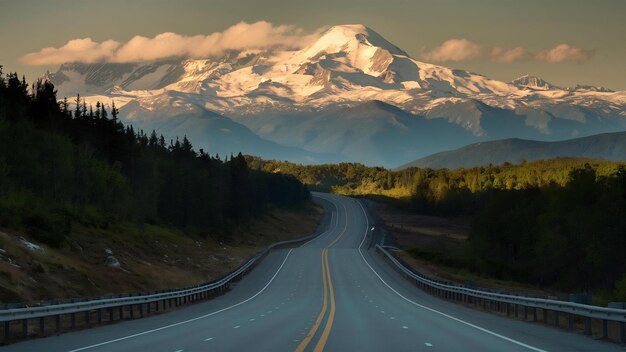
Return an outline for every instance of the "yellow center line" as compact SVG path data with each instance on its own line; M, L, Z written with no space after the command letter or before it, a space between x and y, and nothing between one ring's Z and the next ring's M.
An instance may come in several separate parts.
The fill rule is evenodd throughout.
M323 331L314 349L315 352L319 352L323 351L333 325L336 307L329 264L328 257L328 249L340 240L346 232L348 225L347 210L345 205L341 204L346 215L346 220L345 225L340 235L333 240L330 244L323 249L322 254L322 270L324 290L324 298L322 308L315 322L308 333L295 350L297 352L303 352L307 347L317 332L327 311L328 303L328 295L330 298L330 312ZM337 217L337 224L338 222L339 214Z
M328 277L328 284L330 292L330 312L327 320L326 325L318 342L315 347L314 352L319 352L323 351L331 330L333 324L335 312L335 302L334 293L328 262L328 250L325 254L326 268L326 273Z
M323 306L314 324L308 333L302 341L298 346L295 351L298 352L303 352L314 336L318 329L325 314L327 307L327 292L326 269L326 264L324 260L324 256L327 249L322 250L322 270L324 293Z

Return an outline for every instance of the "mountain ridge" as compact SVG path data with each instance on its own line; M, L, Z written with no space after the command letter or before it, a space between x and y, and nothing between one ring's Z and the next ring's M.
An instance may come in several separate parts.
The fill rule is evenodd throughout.
M438 138L446 140L446 135L460 127L475 141L512 137L552 140L626 129L626 91L614 92L601 87L583 86L567 89L554 86L538 78L529 76L522 82L506 83L464 70L449 68L416 60L370 28L363 25L341 25L331 27L310 45L298 50L250 50L230 51L220 57L200 59L178 59L136 64L67 64L49 77L58 87L61 96L79 93L89 102L114 100L120 109L120 117L125 121L127 113L125 104L135 102L158 119L179 115L167 107L168 94L176 93L180 111L195 106L217 113L245 126L269 141L280 144L287 139L290 146L313 152L319 147L303 142L298 145L296 133L317 134L320 129L332 132L342 124L341 116L350 116L350 109L363 110L363 102L378 101L400 109L394 113L397 120L412 115L415 119L442 120L449 124L449 130L440 129ZM372 150L372 158L361 153L355 161L371 165L394 166L432 153L418 144L400 157L385 154L385 146L376 146L372 139L354 134L345 135L347 145L358 145L357 150ZM399 136L398 144L407 145L421 138L419 131L413 129L413 134L403 134L401 125L374 124L378 130L371 132ZM337 159L349 158L341 144L334 142L335 149L325 149ZM331 126L308 124L307 131L297 131L305 119L324 121ZM444 150L459 146L457 142L449 139L441 145ZM280 130L288 136L280 136L268 130ZM334 113L337 119L321 118Z
M398 167L400 169L411 167L448 168L464 168L488 165L500 165L506 162L515 163L538 160L568 157L600 159L619 161L626 161L626 132L613 132L578 138L559 141L541 141L512 138L474 143L454 150L440 152Z

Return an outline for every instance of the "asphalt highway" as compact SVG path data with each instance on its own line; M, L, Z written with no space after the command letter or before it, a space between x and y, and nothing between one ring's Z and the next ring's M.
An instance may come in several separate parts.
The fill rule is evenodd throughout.
M617 351L626 350L618 345L549 327L505 318L450 303L424 293L401 276L374 251L371 218L358 200L341 196L315 193L315 197L324 199L327 208L332 214L328 229L319 236L298 248L276 250L266 257L253 271L233 286L231 291L222 296L165 314L45 338L26 341L0 348L7 351L87 351L91 352L112 351L186 352L197 351L483 351Z

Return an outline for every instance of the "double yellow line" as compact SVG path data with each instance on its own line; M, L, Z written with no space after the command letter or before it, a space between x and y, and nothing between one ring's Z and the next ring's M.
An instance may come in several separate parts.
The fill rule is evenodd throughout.
M329 300L330 302L330 309L327 321L323 331L314 349L314 352L319 352L323 351L329 336L334 320L335 311L336 307L335 302L334 293L328 259L328 249L338 241L345 233L347 229L348 220L347 217L347 211L344 205L342 203L346 216L346 223L340 235L327 246L323 249L321 257L323 285L324 291L322 308L317 317L317 318L309 332L297 347L295 351L298 352L303 352L309 344L317 332L327 311Z

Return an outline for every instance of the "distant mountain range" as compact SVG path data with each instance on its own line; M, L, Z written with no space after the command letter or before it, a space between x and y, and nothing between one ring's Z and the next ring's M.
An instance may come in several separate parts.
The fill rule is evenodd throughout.
M528 161L561 157L581 157L610 160L626 161L626 132L619 132L615 133L608 133L561 141L547 142L518 139L517 138L475 143L458 149L434 154L401 166L400 169L413 166L418 167L441 168L466 168L491 164L499 165L505 162L518 163L524 160Z
M131 64L102 63L98 64L67 63L47 77L58 87L60 97L81 94L90 102L115 100L123 121L136 124L145 130L155 129L169 138L186 133L196 146L213 154L243 151L266 158L276 158L305 163L331 162L341 160L393 167L439 151L460 147L469 143L512 137L547 141L626 130L626 91L614 92L604 87L584 86L561 88L536 77L525 76L508 83L491 79L479 74L418 61L371 29L361 25L342 25L330 28L312 44L300 50L282 51L232 51L222 56L203 59L183 59Z

